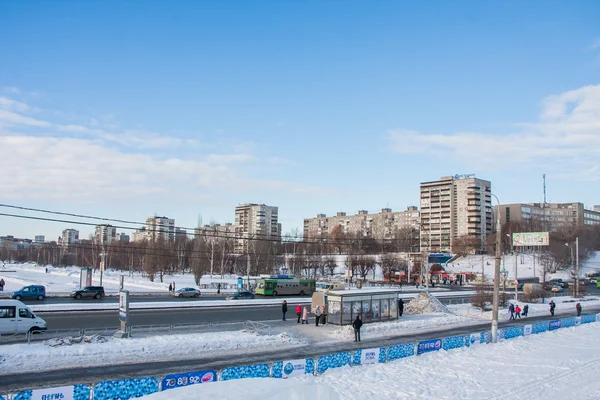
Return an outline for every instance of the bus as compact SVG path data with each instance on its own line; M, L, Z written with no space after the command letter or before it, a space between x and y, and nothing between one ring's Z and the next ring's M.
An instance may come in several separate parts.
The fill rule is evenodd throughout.
M310 295L315 291L316 281L313 279L301 279L272 278L266 279L257 280L257 284L255 293L258 295L269 296L292 295L298 295L302 296L306 295Z

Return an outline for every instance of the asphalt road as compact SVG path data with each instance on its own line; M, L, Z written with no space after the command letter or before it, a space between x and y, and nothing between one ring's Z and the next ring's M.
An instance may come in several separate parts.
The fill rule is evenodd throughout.
M230 306L210 308L155 309L147 310L130 310L130 325L152 325L173 324L240 321L252 320L254 321L275 320L281 319L281 307L278 303L274 305L246 306ZM46 321L49 331L58 330L75 329L110 328L120 326L118 311L114 311L92 311L36 313ZM447 304L450 300L454 303L461 300L469 300L470 296L448 298L440 298L441 302ZM295 304L290 304L287 316L291 319L295 318Z
M363 337L362 342L343 341L332 344L323 344L315 343L299 347L257 351L235 356L235 362L229 354L207 357L200 356L196 359L181 361L170 361L120 365L101 367L90 366L86 368L71 369L51 371L40 374L33 381L31 373L21 371L14 374L0 376L0 388L6 392L15 392L33 388L54 387L76 383L91 384L102 380L123 379L146 376L163 376L170 373L177 373L210 369L220 369L233 365L240 365L258 363L268 363L278 361L309 357L317 357L321 355L344 351L350 351L363 348L386 347L393 345L407 343L415 343L420 341L489 330L490 322L484 322L479 325L444 329L434 332L427 332L410 335L382 338L373 338ZM530 323L553 319L549 316L539 316L515 321L503 321L499 323L499 327L504 327L523 324L525 320ZM557 313L555 319L566 318L574 313ZM600 311L598 307L587 309L584 314Z

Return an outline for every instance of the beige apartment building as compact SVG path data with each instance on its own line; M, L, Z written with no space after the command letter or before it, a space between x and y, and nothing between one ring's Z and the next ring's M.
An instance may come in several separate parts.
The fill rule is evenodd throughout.
M456 175L443 177L439 181L423 182L420 186L420 233L421 251L440 252L453 252L453 243L456 238L467 236L476 237L480 242L483 250L487 235L492 232L491 181L475 178L474 175Z
M99 244L110 244L114 241L120 240L117 237L117 232L115 227L111 225L97 225L95 228L94 241Z
M394 212L389 208L385 208L379 213L369 213L365 210L359 210L357 214L348 216L345 212L338 212L336 216L332 216L328 217L324 214L318 214L316 218L312 218L304 219L304 226L303 228L304 238L324 237L328 235L335 227L339 226L344 234L351 235L359 234L366 237L373 237L379 239L393 239L396 231L405 228L413 228L418 229L419 225L419 212L417 207L411 206L406 211Z
M505 204L500 206L500 218L503 225L507 223L518 223L524 231L543 231L554 232L564 228L572 227L581 228L594 225L600 225L600 212L595 205L594 210L586 210L583 203L573 202L575 203L539 203L517 204Z
M206 237L227 238L235 236L235 226L231 223L224 224L217 224L205 225L198 227L194 229L194 237Z
M235 243L235 253L247 253L249 249L249 244L251 240L261 239L281 241L281 224L278 223L278 207L268 206L264 204L244 203L240 203L235 210L235 235L237 239Z

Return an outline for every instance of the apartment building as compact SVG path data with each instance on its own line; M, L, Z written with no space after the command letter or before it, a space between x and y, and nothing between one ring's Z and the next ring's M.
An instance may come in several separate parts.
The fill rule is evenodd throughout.
M457 175L442 177L439 181L423 182L420 186L420 233L421 251L440 252L452 252L454 240L460 237L469 236L477 238L483 249L487 235L492 233L491 182L476 178L472 175Z
M79 231L74 229L66 229L62 231L61 242L62 246L68 246L71 244L79 243Z
M34 243L37 244L41 244L45 243L45 236L43 235L35 235L34 239Z
M141 242L145 240L149 240L150 237L148 232L146 231L146 227L142 227L142 228L136 230L132 235L132 241L135 242Z
M594 208L594 212L599 212L600 214L600 205L596 205L592 208Z
M116 228L111 225L97 225L95 228L94 241L99 244L105 244L110 245L113 241L117 241L117 235Z
M581 229L587 226L596 225L600 225L600 211L596 209L596 205L593 210L585 209L584 204L577 202L572 203L538 203L516 204L505 204L500 206L500 218L502 224L511 223L520 225L522 230L527 231L543 231L554 232L563 228L574 227Z
M236 237L235 248L235 252L240 253L248 253L250 240L258 238L263 239L270 239L281 240L281 224L278 223L278 207L268 206L264 204L244 203L240 203L235 210L235 233Z
M351 235L360 235L366 237L373 237L379 239L393 239L396 231L407 228L419 229L419 212L417 207L411 206L405 211L394 212L389 208L383 208L380 213L370 213L366 210L359 210L356 215L348 215L344 212L338 212L337 215L328 217L324 214L318 214L317 217L304 219L303 233L305 238L318 237L324 237L331 233L334 228L339 226L344 234Z
M176 231L174 219L170 219L166 217L151 216L146 219L146 238L153 241L160 240L174 240Z
M194 237L213 237L220 238L235 237L235 226L231 223L227 223L222 225L218 224L205 225L200 227L195 228L194 233Z

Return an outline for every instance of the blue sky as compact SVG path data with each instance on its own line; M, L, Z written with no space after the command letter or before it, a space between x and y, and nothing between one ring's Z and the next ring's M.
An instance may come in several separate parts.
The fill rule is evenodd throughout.
M548 176L548 200L555 202L581 201L590 207L600 202L600 3L590 1L418 2L378 1L199 1L195 2L137 1L22 1L0 3L0 202L139 221L155 213L175 218L178 226L194 227L200 214L204 222L232 222L237 202L256 202L279 206L283 232L302 227L302 219L321 213L376 211L387 206L397 211L418 203L420 182L468 172L490 181L502 203L542 201L542 173ZM0 234L57 236L67 224L31 222L0 216ZM81 226L82 237L90 230Z

